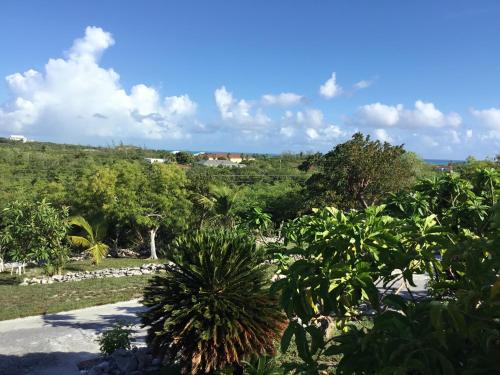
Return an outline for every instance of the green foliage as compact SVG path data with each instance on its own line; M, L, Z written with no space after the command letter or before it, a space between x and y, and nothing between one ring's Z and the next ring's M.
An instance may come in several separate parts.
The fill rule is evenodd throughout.
M102 242L105 235L104 225L101 222L96 225L95 229L89 224L85 218L79 216L71 218L69 224L81 228L84 232L84 236L72 235L68 237L71 243L75 246L84 248L90 255L94 264L99 264L106 256L110 247Z
M192 153L186 152L182 152L182 151L175 154L175 159L178 164L190 164L194 162L194 157Z
M60 273L69 256L69 251L66 241L66 237L68 229L68 209L64 207L60 211L44 200L38 202L16 201L6 206L2 212L2 228L0 234L0 241L7 250L7 256L15 260L25 262L29 261L42 262L47 266L47 270Z
M393 146L386 142L372 141L369 136L364 136L360 133L355 133L351 140L336 146L333 150L321 157L313 155L311 160L303 168L310 169L313 161L317 167L317 171L307 180L307 191L310 201L309 205L315 206L334 205L347 209L352 208L365 208L369 205L381 200L384 195L389 192L395 192L411 184L415 176L415 158L408 158L402 146Z
M192 235L178 238L173 245L170 254L166 275L154 277L145 290L143 303L149 308L142 318L143 324L149 327L147 341L158 354L179 361L184 370L193 373L210 372L241 364L252 356L270 355L274 353L275 342L280 337L285 321L274 298L268 292L269 268L263 261L262 255L256 248L254 240L243 233L217 230L192 233Z
M210 185L208 196L198 195L196 198L196 203L205 210L202 215L201 224L204 222L209 225L216 226L220 225L229 228L236 226L237 218L235 208L236 203L239 198L239 191L224 185Z
M423 180L417 184L415 191L391 196L387 206L372 206L361 212L351 210L348 214L329 207L292 221L284 228L285 242L279 251L282 277L272 286L281 293L280 302L291 321L280 342L285 352L294 337L302 363L291 367L298 373L317 373L329 367L320 357L338 358L335 373L358 374L370 373L391 374L436 374L495 373L500 349L500 257L496 250L500 244L500 206L492 204L498 200L498 174L485 170L476 172L470 181L455 174L447 174L433 180ZM426 298L418 299L409 292L409 300L391 293L391 287L398 281L404 286L413 285L413 275L425 273L430 275L432 290ZM325 315L333 318L337 330L332 338L327 338L316 323L318 318Z
M276 360L272 357L266 356L262 356L264 357L259 357L250 361L244 362L245 368L245 375L282 375L284 371L276 362Z
M119 349L124 349L129 350L131 347L131 335L132 333L131 324L126 324L128 323L122 321L118 321L110 328L101 333L97 341L99 345L101 354L106 355L111 355L115 351Z

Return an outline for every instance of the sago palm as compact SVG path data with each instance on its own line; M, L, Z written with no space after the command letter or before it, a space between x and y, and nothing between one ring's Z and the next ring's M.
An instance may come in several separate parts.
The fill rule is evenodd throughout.
M82 229L85 234L81 236L75 235L69 236L69 240L73 245L84 248L90 255L94 264L100 263L106 256L110 247L101 241L104 234L103 225L96 224L95 231L85 218L78 216L70 219L69 223Z
M185 373L213 373L218 370L232 367L236 373L242 373L242 363L253 356L272 355L286 323L274 297L269 294L269 284L270 276L268 266L264 264L252 238L240 233L230 232L226 230L200 231L178 239L171 248L166 274L153 278L145 289L143 304L149 308L142 316L142 323L148 327L147 340L157 354L172 361L179 361Z

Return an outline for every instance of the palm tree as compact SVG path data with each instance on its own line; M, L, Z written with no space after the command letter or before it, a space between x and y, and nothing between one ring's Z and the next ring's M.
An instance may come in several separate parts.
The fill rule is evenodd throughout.
M220 224L225 227L229 228L234 226L236 222L235 217L235 206L238 199L239 191L237 190L233 190L229 187L225 185L211 185L209 188L209 193L207 196L199 195L195 198L197 203L206 210L206 216L208 216L208 222L212 224Z
M147 341L158 355L180 364L184 371L193 374L213 372L232 367L235 374L242 374L243 362L254 356L274 355L275 343L280 337L287 323L277 304L277 300L269 293L270 270L262 260L262 253L256 249L255 241L243 233L218 229L197 232L177 239L170 250L166 267L166 274L154 277L145 289L143 303L148 309L142 316L142 323L148 327Z
M69 221L70 225L74 225L80 228L84 231L84 236L73 235L68 237L71 243L76 246L85 248L90 255L94 264L100 263L102 259L106 257L106 256L110 247L101 241L104 235L104 226L101 224L96 225L95 231L85 218L78 216L70 219Z

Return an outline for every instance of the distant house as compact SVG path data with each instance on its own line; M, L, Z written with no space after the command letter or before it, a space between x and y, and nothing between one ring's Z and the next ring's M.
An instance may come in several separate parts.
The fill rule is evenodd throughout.
M432 166L433 170L441 172L452 172L453 170L453 165L449 164L450 165L434 165Z
M21 135L11 135L9 138L10 140L15 141L20 141L24 143L28 142L27 141L27 138L25 136Z
M168 160L160 158L144 158L144 160L151 164L158 163L164 163L168 161Z
M237 163L229 160L204 160L198 163L200 164L207 167L219 167L238 168L242 168L246 167L246 165Z
M228 160L235 163L240 163L244 160L255 160L254 158L243 156L242 154L236 153L204 153L203 157L208 160Z

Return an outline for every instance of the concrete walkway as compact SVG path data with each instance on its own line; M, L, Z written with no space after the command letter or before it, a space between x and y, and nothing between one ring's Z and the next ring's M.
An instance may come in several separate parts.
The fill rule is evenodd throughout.
M111 326L118 320L139 322L135 314L141 311L142 307L136 300L113 304L93 307L60 313L4 321L0 321L0 375L19 375L80 374L76 366L78 362L96 357L99 352L99 347L95 340L99 332ZM137 327L134 336L134 344L141 345L144 341L144 331Z

